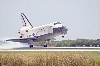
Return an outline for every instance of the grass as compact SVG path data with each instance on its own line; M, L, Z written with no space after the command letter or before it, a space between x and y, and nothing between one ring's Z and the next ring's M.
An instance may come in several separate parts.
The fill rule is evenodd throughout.
M64 51L62 52L58 51L56 52L57 51L50 52L52 51L46 52L33 52L29 51L31 52L25 51L24 52L20 51L16 52L18 51L10 51L12 52L8 51L10 52L5 51L1 51L0 54L0 66L100 66L100 52L96 51L95 52L91 51L90 53L90 51L86 52L87 51L83 52L79 51L80 52L76 51Z

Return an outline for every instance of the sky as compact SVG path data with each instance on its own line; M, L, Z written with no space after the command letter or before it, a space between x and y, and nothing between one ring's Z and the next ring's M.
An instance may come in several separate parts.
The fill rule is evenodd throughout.
M23 13L25 14L34 27L40 26L46 24L57 21L60 22L65 25L68 29L68 34L66 34L64 40L69 39L76 39L78 38L83 39L81 38L88 39L100 39L100 0L0 0L0 37L6 38L11 37L19 38L20 35L18 33L19 29L22 28L22 22L20 14ZM58 40L64 39L60 36L59 36L55 38Z

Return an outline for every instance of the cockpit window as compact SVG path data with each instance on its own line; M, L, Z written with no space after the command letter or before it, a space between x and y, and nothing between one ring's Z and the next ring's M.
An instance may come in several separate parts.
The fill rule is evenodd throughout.
M54 25L58 24L62 24L59 22L55 23L54 24Z
M55 26L57 23L54 23Z
M57 24L62 24L59 22L57 22Z

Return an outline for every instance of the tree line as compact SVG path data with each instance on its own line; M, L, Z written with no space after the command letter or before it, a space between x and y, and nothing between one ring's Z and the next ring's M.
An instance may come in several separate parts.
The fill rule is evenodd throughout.
M77 39L75 40L68 40L56 41L52 41L49 45L48 43L49 46L60 47L84 47L82 46L87 47L100 47L100 39ZM40 42L35 44L38 46L43 46L44 42Z

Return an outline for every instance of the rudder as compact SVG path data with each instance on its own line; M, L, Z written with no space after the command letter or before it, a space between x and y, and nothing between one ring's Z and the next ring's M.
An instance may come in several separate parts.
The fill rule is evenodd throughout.
M24 14L25 13L21 13L22 20L23 26L30 27L28 28L33 28L33 27L27 18Z

